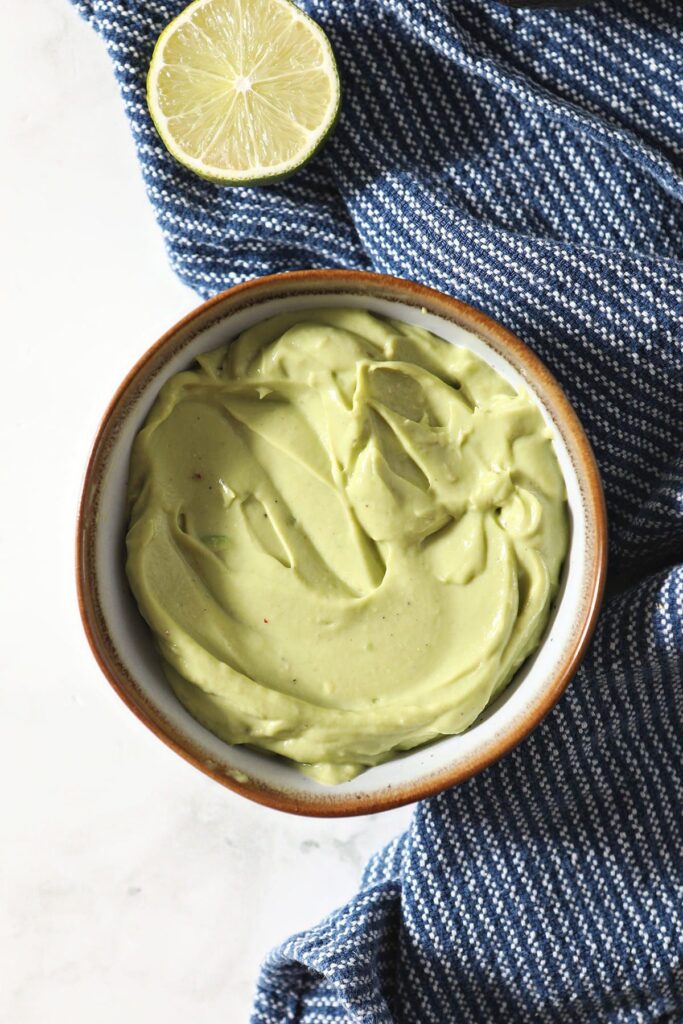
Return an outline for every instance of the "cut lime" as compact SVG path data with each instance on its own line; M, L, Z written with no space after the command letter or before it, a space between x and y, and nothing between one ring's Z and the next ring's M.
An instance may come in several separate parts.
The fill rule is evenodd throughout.
M320 147L334 125L340 104L340 83L332 48L322 29L289 0L194 0L159 36L147 76L147 98L151 116L166 147L179 162L200 175L224 184L261 184L283 178L302 166Z

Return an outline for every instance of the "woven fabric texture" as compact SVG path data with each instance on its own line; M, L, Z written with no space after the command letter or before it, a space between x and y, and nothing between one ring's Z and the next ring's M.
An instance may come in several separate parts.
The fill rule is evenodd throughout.
M610 594L585 663L556 709L519 749L470 782L417 806L410 830L371 861L355 898L317 927L294 937L268 957L257 988L253 1024L447 1024L459 1022L683 1022L683 270L683 87L683 7L678 0L599 0L574 12L512 10L490 0L309 0L303 5L328 31L341 67L345 105L335 136L320 155L289 182L269 188L229 190L201 181L177 165L160 144L147 113L143 81L157 34L184 5L176 0L82 0L75 4L103 37L121 87L146 185L175 271L202 296L263 273L310 267L365 267L429 283L483 309L523 337L549 365L569 394L594 445L605 482L610 520Z

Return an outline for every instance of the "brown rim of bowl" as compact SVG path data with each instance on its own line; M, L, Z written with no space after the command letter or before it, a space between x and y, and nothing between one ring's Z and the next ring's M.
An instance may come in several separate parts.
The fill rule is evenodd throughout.
M574 410L553 375L520 339L478 309L431 288L393 276L350 270L310 270L271 275L242 283L209 299L179 321L145 352L117 389L100 422L86 468L77 521L76 552L76 576L79 609L86 636L99 667L123 702L158 738L196 768L228 788L256 802L285 812L316 817L338 817L374 813L407 804L436 794L477 774L517 746L553 708L579 667L595 627L604 589L607 559L607 520L602 484L593 451ZM126 405L139 374L174 337L196 321L206 321L197 330L204 330L212 322L207 315L229 299L237 306L225 315L254 304L265 285L270 291L268 299L307 293L306 284L313 284L310 294L367 292L433 312L477 334L501 353L515 356L512 361L522 375L542 389L544 399L553 410L553 418L576 461L576 467L582 482L582 493L594 533L583 616L574 629L574 639L544 696L517 727L481 752L475 753L466 764L437 771L421 782L394 785L379 793L335 797L334 793L306 795L279 790L253 780L227 776L170 723L152 710L137 687L122 665L111 642L99 604L94 558L93 484L97 493L98 470L105 467L108 445L116 431L116 413ZM188 344L197 331L180 346Z

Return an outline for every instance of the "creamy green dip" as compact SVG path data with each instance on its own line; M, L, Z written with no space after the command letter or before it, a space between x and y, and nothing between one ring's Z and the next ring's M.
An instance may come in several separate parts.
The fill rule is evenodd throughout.
M195 367L167 381L134 445L129 486L128 578L142 613L155 634L166 675L176 695L195 718L228 743L255 745L291 759L320 781L335 783L436 737L458 733L468 728L540 641L567 548L568 522L564 484L545 421L531 397L517 392L478 356L415 327L350 309L318 309L276 316L244 332L236 341L199 357Z

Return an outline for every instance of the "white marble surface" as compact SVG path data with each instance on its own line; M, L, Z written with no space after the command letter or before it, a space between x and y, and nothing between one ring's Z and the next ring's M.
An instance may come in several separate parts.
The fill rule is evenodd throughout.
M18 1024L136 1024L150 1021L235 1024L247 1021L257 966L268 948L293 931L307 926L352 894L366 857L402 828L411 813L406 809L371 818L327 822L292 818L251 804L224 790L176 757L138 723L102 679L80 632L73 576L74 521L80 481L93 432L112 391L143 349L197 301L171 274L146 197L104 47L64 0L2 0L3 30L0 36L0 123L3 155L0 164L0 288L4 369L0 415L0 623L0 776L2 780L2 841L0 845L0 1020Z

